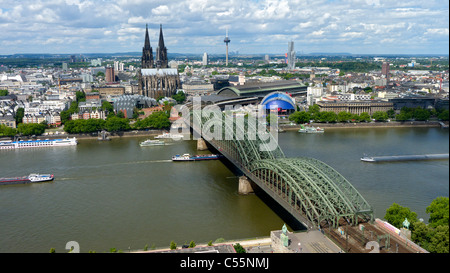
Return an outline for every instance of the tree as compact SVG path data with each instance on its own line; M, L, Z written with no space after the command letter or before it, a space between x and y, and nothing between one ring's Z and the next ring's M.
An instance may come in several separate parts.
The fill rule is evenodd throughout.
M315 119L316 117L320 112L320 108L317 104L313 104L315 105L310 106L308 111L310 114L312 119Z
M125 118L122 118L114 116L107 118L107 119L103 128L110 132L119 131L125 131L130 129L129 120Z
M311 115L309 112L303 111L298 111L296 112L295 112L289 116L289 120L290 120L298 124L307 123L311 120Z
M419 107L415 109L414 108L413 117L413 118L419 121L425 121L429 119L431 114L430 113L429 111L420 107Z
M449 119L449 110L446 110L442 111L442 112L438 114L438 118L439 120L448 121Z
M412 118L411 117L409 114L405 113L401 113L403 112L400 113L395 116L395 117L397 121L406 121Z
M360 121L362 122L362 121L366 122L370 122L371 118L369 114L366 112L364 112L360 114L359 117Z
M7 96L9 94L8 90L0 90L0 96Z
M246 250L238 243L234 245L233 244L234 250L235 248L236 253L246 253Z
M447 225L443 225L437 227L432 234L431 237L430 243L428 247L428 250L433 253L449 253L449 226Z
M13 136L17 134L17 130L13 128L11 128L3 124L0 124L0 137L5 136Z
M395 111L393 109L389 109L387 112L389 118L394 118L395 116Z
M76 100L77 102L81 102L86 101L86 96L84 92L82 91L76 91Z
M186 98L186 96L184 92L180 91L181 92L178 92L171 97L176 100L178 104L180 104L184 102Z
M61 123L64 124L68 121L70 120L71 114L69 111L61 111L60 113Z
M194 248L196 245L194 241L192 240L189 245L189 248Z
M414 229L411 234L411 239L417 244L418 244L425 249L428 249L428 245L430 240L430 236L433 230L427 225L422 222L418 222L414 224Z
M177 244L173 241L171 241L170 244L170 248L171 250L175 250L177 248Z
M15 116L16 124L22 123L23 122L24 112L24 108L20 107L21 108L18 108L16 113Z
M429 225L434 228L438 227L436 226L444 225L448 226L449 224L449 197L439 197L435 199L434 199L430 205L426 208L426 213L430 213Z
M348 122L352 119L353 115L351 113L344 111L337 113L337 121L340 122Z
M373 114L373 118L377 121L378 121L382 122L387 120L388 118L388 114L385 112L381 111L377 111Z
M394 226L398 228L402 228L403 227L403 223L406 217L408 221L414 225L417 221L417 214L409 209L410 208L400 206L399 204L393 203L386 211L386 213L384 219Z
M331 111L327 111L323 112L319 112L316 116L315 121L318 121L323 123L325 122L330 123L328 122L333 123L337 121L337 117L338 117L336 113Z
M41 135L44 133L47 126L42 124L33 123L27 124L22 123L18 125L18 132L23 135L27 136L34 135Z
M169 115L162 111L157 111L159 112L154 112L149 116L143 120L139 120L134 124L134 128L139 129L153 128L157 129L161 129L170 127L170 124Z
M125 118L124 112L122 111L117 111L119 112L115 115L119 118Z
M113 112L114 110L113 106L107 101L103 101L102 104L102 108L103 110L108 112L109 113Z

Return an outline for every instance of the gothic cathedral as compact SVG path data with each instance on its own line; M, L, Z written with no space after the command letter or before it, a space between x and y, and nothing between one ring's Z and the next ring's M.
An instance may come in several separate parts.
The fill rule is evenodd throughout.
M148 26L146 26L145 41L143 49L141 64L141 68L138 72L140 94L149 97L157 99L162 96L166 97L170 97L176 93L177 89L181 89L181 83L177 69L168 68L168 62L167 49L164 44L163 32L162 31L162 26L160 25L159 43L156 52L156 60L154 60L152 46L151 48L148 30Z

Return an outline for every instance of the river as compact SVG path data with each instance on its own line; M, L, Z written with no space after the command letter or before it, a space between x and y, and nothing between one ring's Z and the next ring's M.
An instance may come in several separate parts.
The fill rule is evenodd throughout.
M256 195L241 196L237 192L239 179L222 161L188 162L170 162L171 155L186 153L197 154L196 147L196 141L177 141L165 146L140 147L139 143L148 137L116 138L106 142L94 140L80 140L76 147L51 147L0 151L0 177L20 176L32 173L53 173L56 177L54 182L25 185L1 186L0 191L0 252L48 252L52 247L58 252L66 252L65 245L71 240L79 243L81 252L107 252L112 248L124 251L142 249L146 246L167 247L173 239L179 246L192 240L199 243L222 238L226 240L269 236L271 230L280 229L286 219ZM437 196L449 196L449 160L378 163L367 163L359 161L361 156L445 153L449 152L449 130L437 128L369 128L339 129L327 128L324 134L302 134L292 131L279 134L279 144L287 157L313 157L326 163L345 176L373 207L377 218L383 218L387 208L394 202L410 208L427 222L428 216L424 210Z

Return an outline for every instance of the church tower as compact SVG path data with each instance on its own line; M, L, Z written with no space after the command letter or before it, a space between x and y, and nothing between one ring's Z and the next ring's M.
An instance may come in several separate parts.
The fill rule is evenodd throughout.
M168 68L168 63L167 48L165 47L162 29L162 25L160 25L160 31L159 42L156 53L156 67L159 68Z
M151 48L150 41L148 31L148 25L146 25L145 44L144 44L142 57L141 64L142 69L153 68L154 68L154 64L152 46Z
M137 76L138 76L139 93L144 96L157 99L162 96L166 97L170 97L176 93L178 89L182 87L179 75L177 69L168 68L168 62L167 49L164 44L164 40L162 31L162 27L160 24L160 34L158 47L156 53L155 60L153 60L152 50L150 43L148 32L148 27L146 27L145 41L142 58L142 68L138 70Z

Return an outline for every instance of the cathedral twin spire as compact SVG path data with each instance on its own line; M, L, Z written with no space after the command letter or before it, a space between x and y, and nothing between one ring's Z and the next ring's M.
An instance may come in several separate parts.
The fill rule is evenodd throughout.
M159 43L156 52L156 61L153 60L153 51L150 42L148 31L148 25L146 25L145 43L143 48L142 61L142 69L151 68L168 68L168 64L167 49L164 44L164 41L162 29L162 25L160 25L160 30Z

